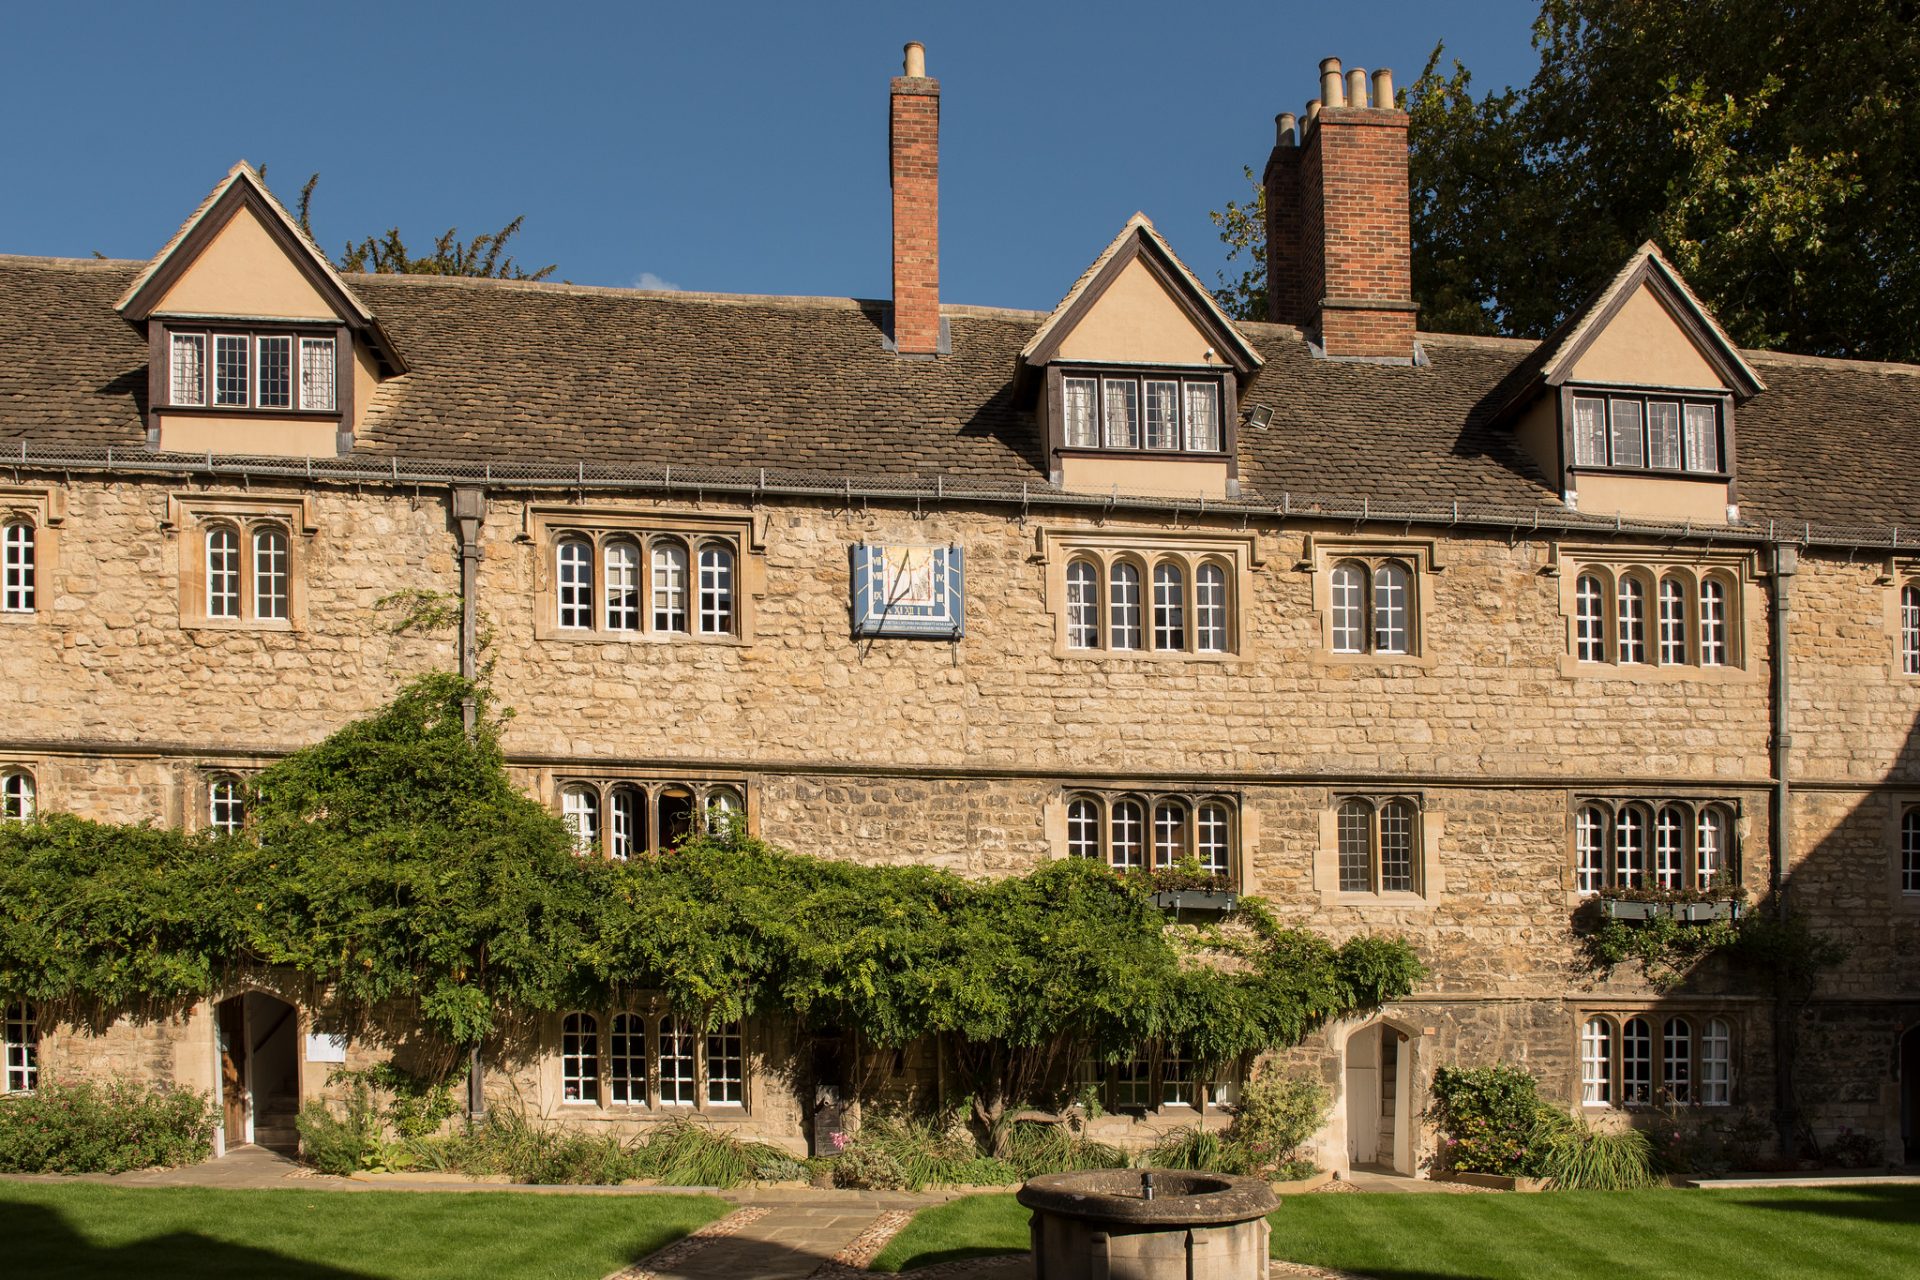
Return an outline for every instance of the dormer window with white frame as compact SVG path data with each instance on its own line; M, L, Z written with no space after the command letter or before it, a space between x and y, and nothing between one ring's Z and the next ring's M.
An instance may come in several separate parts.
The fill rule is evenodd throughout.
M1222 381L1220 375L1140 371L1126 373L1064 370L1061 381L1064 448L1219 455L1225 447L1221 421Z

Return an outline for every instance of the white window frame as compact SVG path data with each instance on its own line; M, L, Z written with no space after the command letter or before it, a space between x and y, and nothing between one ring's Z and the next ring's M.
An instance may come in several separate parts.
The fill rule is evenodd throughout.
M169 404L181 407L205 407L208 395L208 341L205 333L171 333L169 347ZM183 386L191 389L189 394L183 394Z
M608 1105L616 1107L646 1107L650 1105L649 1039L646 1016L621 1010L609 1018L609 1036L607 1058L608 1088Z
M291 598L291 542L286 530L273 523L260 523L251 528L249 539L251 553L252 615L256 621L289 621Z
M39 1071L39 1011L33 1003L25 1000L6 1001L0 1011L0 1023L4 1029L0 1041L4 1046L4 1078L0 1092L11 1095L30 1094L37 1090Z
M700 1099L698 1052L698 1037L685 1018L673 1013L662 1016L657 1026L659 1106L664 1107L695 1107Z
M1654 1069L1655 1035L1653 1024L1643 1015L1636 1014L1621 1020L1618 1036L1618 1057L1620 1065L1620 1103L1625 1107L1650 1106L1654 1100Z
M1164 556L1155 562L1152 569L1152 637L1154 650L1165 652L1184 652L1187 648L1186 607L1187 580L1179 561Z
M651 610L654 632L662 634L690 634L687 605L689 566L689 556L686 544L673 537L658 537L653 539L649 554L652 592Z
M573 836L575 853L584 855L599 852L601 839L600 822L601 810L599 789L583 782L564 785L561 791L561 817Z
M1129 559L1118 559L1109 566L1107 600L1108 629L1108 649L1118 652L1140 651L1144 646L1145 634L1143 626L1142 577L1140 565Z
M244 783L236 774L222 772L209 775L206 786L207 803L206 820L209 829L225 834L234 835L244 831L247 819L247 809Z
M37 814L37 786L35 776L26 767L0 767L0 821L31 822Z
M1095 650L1101 648L1101 575L1098 563L1084 556L1076 556L1069 560L1066 570L1066 611L1067 647L1076 650Z
M224 521L209 523L203 538L205 581L205 610L207 618L225 621L243 620L242 589L242 538L238 526ZM216 539L223 545L216 546Z
M209 383L209 405L216 408L252 408L253 371L251 367L252 351L251 335L214 333L211 339L211 355ZM223 390L223 370L231 365L230 359L223 364L223 356L236 351L241 359L238 390Z
M727 543L715 540L705 540L700 543L698 553L699 590L698 601L698 630L702 636L729 636L735 634L737 558L732 547Z
M1581 1029L1581 1074L1582 1104L1591 1107L1611 1107L1613 1100L1614 1029L1611 1022L1603 1016L1589 1016L1583 1023Z
M1609 661L1607 614L1607 588L1605 580L1596 572L1588 571L1578 575L1575 587L1575 639L1577 660L1584 663L1605 663Z
M1571 828L1575 893L1585 897L1608 888L1715 891L1729 891L1738 884L1737 812L1732 802L1723 798L1636 796L1581 796L1574 802ZM1631 854L1640 854L1637 881ZM1638 841L1637 848L1624 837L1630 831Z
M37 558L38 545L36 525L28 520L8 520L0 534L0 613L31 614L37 610Z
M338 399L338 352L336 338L330 337L303 336L298 339L298 385L299 409L304 412L337 413Z
M705 1097L708 1107L736 1108L745 1106L746 1057L745 1039L741 1022L731 1021L709 1030L706 1035L705 1076Z
M602 597L604 608L604 624L607 630L617 632L637 632L641 630L645 604L642 574L643 553L637 542L624 538L609 538L602 547Z
M298 389L297 384L296 345L291 334L259 334L254 336L253 384L256 407L273 411L288 411L294 409L297 402ZM284 362L279 369L284 379L283 399L277 396L272 402L268 400L267 377L269 344L284 354Z
M565 1014L562 1020L560 1101L563 1106L599 1106L601 1101L601 1065L598 1017L590 1013L575 1011Z

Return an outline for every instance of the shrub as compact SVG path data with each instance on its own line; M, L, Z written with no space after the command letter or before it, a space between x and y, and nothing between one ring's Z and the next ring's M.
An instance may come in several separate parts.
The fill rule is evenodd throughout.
M1545 1142L1553 1122L1545 1117L1559 1114L1540 1101L1535 1078L1520 1068L1504 1064L1473 1069L1437 1068L1428 1115L1445 1136L1438 1160L1442 1169L1510 1176L1544 1176Z
M1126 1153L1116 1147L1088 1139L1083 1130L1062 1124L1016 1120L1009 1131L1005 1160L1017 1177L1028 1178L1044 1174L1106 1168L1124 1168L1130 1163Z
M664 1184L729 1188L751 1180L782 1180L805 1176L798 1164L787 1152L768 1144L742 1141L691 1119L675 1119L654 1130L644 1142L633 1149L635 1176L650 1177Z
M1627 1190L1655 1185L1657 1179L1653 1146L1644 1132L1632 1129L1610 1132L1595 1131L1584 1121L1555 1112L1559 1122L1541 1127L1546 1136L1539 1145L1542 1151L1541 1171L1553 1180L1557 1190Z
M997 1182L1007 1181L998 1172L1008 1167L995 1160L981 1166L982 1154L971 1136L956 1128L956 1117L949 1113L926 1118L880 1113L865 1121L859 1131L846 1143L835 1166L834 1179L836 1186L881 1190L892 1189L920 1190L929 1185L963 1183L984 1172Z
M1864 1133L1842 1128L1841 1134L1829 1145L1828 1153L1834 1163L1842 1168L1855 1169L1874 1167L1881 1164L1884 1150L1881 1140Z
M0 1098L0 1173L114 1173L153 1167L185 1165L206 1159L211 1151L213 1112L204 1094L164 1085L149 1086L123 1080L104 1084L43 1082L36 1093Z
M1329 1089L1317 1079L1278 1077L1270 1072L1244 1085L1226 1138L1242 1171L1275 1176L1304 1164L1309 1174L1314 1171L1312 1163L1296 1159L1296 1150L1320 1128L1332 1103ZM1286 1176L1309 1176L1295 1172Z

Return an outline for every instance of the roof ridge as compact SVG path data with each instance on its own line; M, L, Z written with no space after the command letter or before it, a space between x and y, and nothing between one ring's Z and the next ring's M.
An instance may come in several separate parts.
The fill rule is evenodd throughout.
M39 255L8 253L0 253L0 264L12 264L94 268L111 267L140 267L145 265L145 259L90 257L83 258L53 255Z

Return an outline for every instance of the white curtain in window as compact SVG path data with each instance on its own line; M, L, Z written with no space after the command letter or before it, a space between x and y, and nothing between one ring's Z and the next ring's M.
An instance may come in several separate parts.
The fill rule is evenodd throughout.
M1688 471L1703 472L1719 472L1721 468L1717 408L1709 404L1686 404L1685 409L1685 466Z
M1598 398L1579 397L1574 400L1574 429L1575 463L1579 466L1606 466L1608 461L1607 432L1605 402Z
M300 406L302 410L332 412L336 407L336 351L334 338L301 338L300 343Z
M1104 404L1104 446L1111 448L1139 448L1140 439L1139 383L1131 379L1106 379L1102 384Z
M1220 390L1217 384L1188 382L1184 384L1186 431L1186 448L1191 451L1216 452L1222 450L1220 403Z
M1090 378L1067 378L1063 383L1064 440L1066 445L1073 448L1097 448L1100 442L1096 406L1097 381Z
M1660 469L1678 469L1682 466L1681 407L1677 401L1648 401L1646 422L1648 449L1647 466Z
M205 373L205 336L201 334L173 334L171 341L170 402L175 405L204 405L206 400Z

